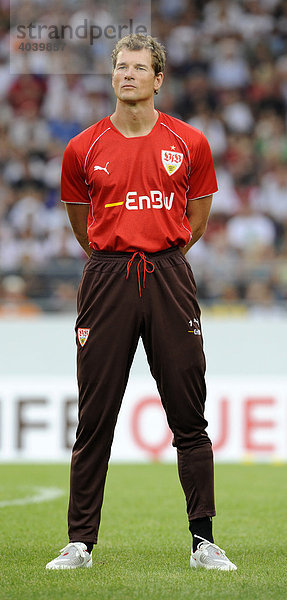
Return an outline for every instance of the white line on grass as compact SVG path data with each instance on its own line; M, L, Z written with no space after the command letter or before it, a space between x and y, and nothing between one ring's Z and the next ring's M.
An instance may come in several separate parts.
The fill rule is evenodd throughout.
M63 495L65 493L61 489L57 488L36 487L34 488L35 492L34 495L27 496L22 498L0 501L0 508L11 506L17 506L36 503L39 503L53 500Z

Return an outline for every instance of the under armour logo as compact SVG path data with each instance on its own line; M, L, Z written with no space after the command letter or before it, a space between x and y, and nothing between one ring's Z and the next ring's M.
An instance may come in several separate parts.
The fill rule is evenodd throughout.
M95 165L94 168L95 172L97 170L101 170L105 171L108 175L109 173L108 169L107 171L107 167L109 163L109 162L107 162L105 167L100 167L102 166Z

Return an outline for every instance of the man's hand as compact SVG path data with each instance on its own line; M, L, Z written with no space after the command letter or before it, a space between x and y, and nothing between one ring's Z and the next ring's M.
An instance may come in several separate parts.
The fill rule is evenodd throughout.
M79 243L87 255L87 256L91 256L92 250L89 245L88 237L87 232L87 223L90 205L88 204L82 204L66 203L66 209L73 231L76 238Z

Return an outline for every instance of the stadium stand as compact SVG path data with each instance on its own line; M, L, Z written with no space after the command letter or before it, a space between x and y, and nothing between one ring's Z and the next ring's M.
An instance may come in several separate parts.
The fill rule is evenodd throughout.
M287 137L286 133L287 77L287 4L285 0L214 0L203 2L199 0L160 0L152 3L152 34L165 44L168 52L168 71L165 85L156 100L158 109L185 120L205 133L209 139L215 162L220 191L215 195L207 233L188 254L196 276L200 302L211 310L272 311L286 312L287 286ZM12 75L9 70L9 3L3 0L0 4L0 254L1 273L0 298L2 308L9 305L12 293L14 310L18 300L20 312L24 301L31 311L62 312L75 309L75 296L85 257L73 237L60 196L59 186L62 154L69 139L113 110L114 102L109 76L84 74L44 75L36 70L30 74ZM67 24L79 8L79 3L67 0ZM96 19L96 9L93 2L85 2L90 17ZM140 10L140 3L133 3L132 11ZM125 2L127 14L130 6Z

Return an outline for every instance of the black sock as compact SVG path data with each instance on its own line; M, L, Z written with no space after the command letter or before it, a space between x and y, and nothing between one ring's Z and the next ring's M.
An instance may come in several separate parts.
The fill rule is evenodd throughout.
M214 541L212 531L212 517L203 517L205 518L194 519L189 522L189 529L193 536L193 552L197 551L196 550L198 545L202 540L195 537L195 535L199 536L213 543Z
M89 553L91 553L93 549L93 546L94 544L90 542L83 542L87 547L88 554Z

